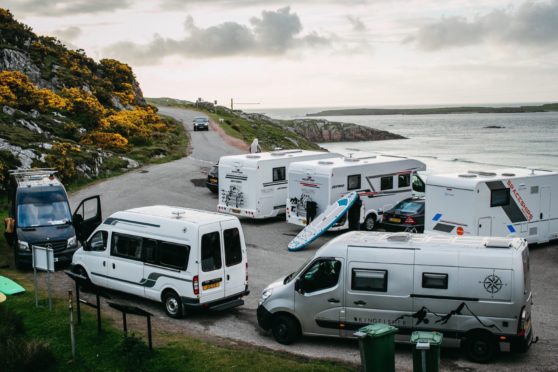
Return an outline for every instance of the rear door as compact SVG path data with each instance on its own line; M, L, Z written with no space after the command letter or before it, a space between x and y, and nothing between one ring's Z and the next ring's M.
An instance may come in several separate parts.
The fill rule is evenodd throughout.
M540 214L539 231L538 242L545 242L549 240L548 233L549 235L550 213L551 195L550 191L551 191L550 187L545 186L540 188Z
M247 268L246 251L243 234L240 226L238 222L232 220L220 223L222 228L225 263L224 271L225 281L225 296L231 296L244 291L246 284L246 272Z
M73 224L76 231L77 238L82 244L101 223L102 221L102 216L100 196L96 195L82 200L74 212L73 217Z
M200 249L200 269L199 278L201 303L205 303L223 298L225 293L225 288L224 277L225 271L224 267L221 226L218 222L201 226L199 229Z

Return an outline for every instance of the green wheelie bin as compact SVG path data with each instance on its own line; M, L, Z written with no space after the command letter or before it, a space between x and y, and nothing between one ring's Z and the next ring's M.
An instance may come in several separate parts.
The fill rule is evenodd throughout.
M440 349L443 337L442 333L436 332L414 331L411 336L411 343L414 345L413 350L413 372L438 372L440 364Z
M385 324L377 323L363 327L353 334L359 339L359 344L363 371L368 372L395 372L395 354L394 335L398 332L398 328Z

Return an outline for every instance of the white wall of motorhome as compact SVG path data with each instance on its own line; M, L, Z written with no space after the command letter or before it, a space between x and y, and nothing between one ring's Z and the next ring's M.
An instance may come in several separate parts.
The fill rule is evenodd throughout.
M426 194L425 230L434 233L457 235L500 236L515 236L523 238L533 243L542 243L558 238L558 173L548 171L521 169L502 169L489 172L478 172L432 175L427 179Z
M236 217L210 212L167 206L151 206L114 213L97 228L82 247L73 256L72 264L76 271L86 275L93 284L162 302L169 316L180 317L185 309L202 307L223 309L243 304L241 297L247 294L247 260L245 243L241 225Z
M219 161L219 187L217 211L255 219L261 219L273 217L285 213L285 202L287 194L288 169L291 163L298 161L338 157L338 154L326 152L299 150L280 150L282 151L265 152L253 154L226 156L221 157Z
M383 211L392 207L400 201L413 195L413 189L424 185L415 173L426 170L426 165L418 160L395 156L358 154L360 157L342 157L330 159L306 161L293 163L289 169L289 175L286 222L304 227L308 221L306 207L308 201L315 201L317 209L316 215L320 214L331 204L347 193L353 191L357 191L362 202L361 217L361 222L368 231L374 229ZM342 223L331 230L344 229L348 227L348 222L345 218Z
M486 355L475 355L471 357L490 359L500 343L500 348L525 351L534 337L530 327L531 295L529 272L529 253L526 242L522 239L471 237L454 237L400 233L350 232L337 237L319 249L313 257L296 272L270 285L263 291L258 310L258 322L263 329L271 329L277 341L288 344L295 341L300 334L342 337L352 337L355 330L367 324L382 323L394 325L404 334L417 330L440 331L448 338L465 341L467 351L471 342L486 342L491 352Z

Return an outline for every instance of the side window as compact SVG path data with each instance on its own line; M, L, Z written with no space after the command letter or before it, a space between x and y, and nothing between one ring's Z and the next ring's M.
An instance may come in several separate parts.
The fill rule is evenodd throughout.
M411 174L401 174L399 175L398 176L398 188L402 188L409 187L410 185Z
M510 191L507 187L502 189L496 189L491 191L491 202L490 206L492 207L505 206L509 205L510 201Z
M393 177L391 176L384 176L386 177L381 177L381 190L388 190L393 189Z
M333 287L338 284L341 268L341 262L333 259L317 260L302 276L302 287L304 291L309 293Z
M220 235L217 231L202 235L201 251L202 265L202 271L206 272L216 270L222 267L221 253L220 242Z
M225 262L227 267L232 266L238 264L242 262L242 251L240 235L238 228L231 228L223 231L224 238L225 254Z
M162 241L158 241L157 250L158 260L160 265L165 266L176 269L182 270L186 270L188 262L190 247L185 245L181 245Z
M153 239L145 238L143 238L143 239L144 261L150 263L156 264L158 263L157 254L157 241Z
M108 232L106 231L98 231L90 238L89 243L91 251L102 251L106 250L107 246L108 236Z
M273 181L282 181L286 180L286 168L284 167L279 167L277 168L273 168Z
M351 289L361 291L387 292L388 284L388 270L382 270L359 269L352 269Z
M448 289L448 274L440 273L430 273L426 272L422 274L422 288L443 289Z
M117 233L113 233L112 238L112 244L111 255L136 260L141 260L142 242L143 238Z
M425 192L425 186L424 182L418 175L414 174L412 177L412 189L417 192Z
M361 175L359 174L355 175L349 175L347 179L347 188L350 192L350 190L360 189L361 187Z

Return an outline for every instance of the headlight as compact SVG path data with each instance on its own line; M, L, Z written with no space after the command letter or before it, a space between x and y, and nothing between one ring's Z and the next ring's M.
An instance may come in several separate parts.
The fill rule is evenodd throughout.
M30 251L29 245L28 243L24 241L18 240L18 246L19 250L26 251Z
M74 236L68 239L67 242L67 247L69 248L73 248L77 246L77 239L75 235Z
M259 302L260 305L268 299L271 295L273 291L272 289L267 289L263 291Z

